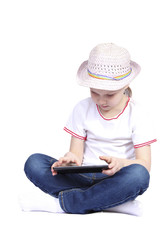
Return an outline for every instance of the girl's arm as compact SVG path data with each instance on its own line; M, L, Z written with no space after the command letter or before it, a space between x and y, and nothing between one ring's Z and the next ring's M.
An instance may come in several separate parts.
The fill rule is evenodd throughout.
M71 139L69 152L68 152L56 162L51 166L52 175L56 175L57 174L53 169L53 167L64 166L71 164L75 164L79 166L82 165L83 158L84 146L84 140L82 140L72 136Z
M146 146L138 148L135 149L135 153L136 159L134 160L129 160L125 159L123 160L124 164L124 168L126 166L132 165L130 164L135 164L135 163L143 165L148 171L149 172L150 172L151 166L151 146L149 145Z
M110 175L114 175L117 172L122 168L133 164L140 164L144 166L148 171L149 173L151 166L151 146L149 145L139 148L136 148L135 151L136 160L124 159L114 157L100 156L100 159L106 161L109 165L108 164L109 169L107 170L103 170L103 173L112 176Z
M69 153L71 153L75 155L78 159L79 165L82 165L84 150L84 140L82 140L72 136L71 139Z

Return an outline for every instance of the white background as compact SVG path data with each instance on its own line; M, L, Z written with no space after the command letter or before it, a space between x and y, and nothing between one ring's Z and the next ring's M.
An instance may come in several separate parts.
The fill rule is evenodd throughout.
M0 165L1 219L1 233L4 240L14 236L18 239L44 239L61 236L73 239L78 236L84 238L85 234L95 239L100 237L116 239L123 236L123 239L136 239L155 236L159 235L157 219L159 215L159 155L158 147L159 143L153 144L153 164L151 174L151 187L141 198L146 207L144 216L140 218L119 214L105 214L101 213L89 215L78 215L39 213L22 213L17 202L17 197L21 189L25 189L28 183L23 172L23 168L25 161L30 154L37 152L48 154L56 158L60 157L68 150L70 137L63 131L63 127L73 107L79 100L89 96L89 89L76 85L76 72L82 61L87 60L89 52L95 45L105 42L113 42L128 49L131 54L132 60L137 61L142 67L141 73L131 85L134 98L146 106L152 116L156 130L157 139L160 135L159 120L159 67L160 43L159 24L160 20L159 13L159 1L127 0L60 0L56 1L42 0L0 0L0 142Z

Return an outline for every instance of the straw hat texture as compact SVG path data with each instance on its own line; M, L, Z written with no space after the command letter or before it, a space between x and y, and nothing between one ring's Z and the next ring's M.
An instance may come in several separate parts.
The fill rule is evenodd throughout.
M77 74L77 80L80 85L91 88L107 90L111 90L112 91L121 89L126 86L137 76L141 69L139 65L135 62L131 61L129 52L124 48L118 46L112 43L103 43L105 44L100 44L93 48L90 53L88 61L83 62L79 68Z

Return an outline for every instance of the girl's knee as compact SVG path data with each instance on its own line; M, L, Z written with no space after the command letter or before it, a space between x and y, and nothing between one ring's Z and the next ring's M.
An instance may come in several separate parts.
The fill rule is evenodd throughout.
M27 176L29 172L34 171L34 169L38 168L39 164L38 163L40 154L33 154L30 156L29 157L25 163L24 168L24 170L26 174Z
M24 170L27 176L30 175L34 175L36 174L41 175L39 174L43 175L46 171L46 170L51 169L49 168L53 165L52 164L57 160L49 156L43 154L35 153L36 154L32 154L27 160L24 167Z
M150 175L147 169L143 166L139 164L134 164L130 166L130 172L133 183L137 183L138 186L142 189L147 189L149 185Z
M41 172L42 172L42 171L47 164L47 159L46 161L45 155L37 153L33 154L27 159L27 160L24 166L24 170L27 176L30 176L35 175Z

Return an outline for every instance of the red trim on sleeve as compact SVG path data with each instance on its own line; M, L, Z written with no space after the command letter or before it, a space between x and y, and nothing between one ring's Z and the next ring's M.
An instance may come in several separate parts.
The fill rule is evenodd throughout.
M157 139L156 139L143 143L135 145L134 144L134 148L139 148L144 146L149 145L157 141Z
M77 134L68 129L69 128L64 127L64 130L73 136L77 138L82 140L86 140L87 138L88 137L84 137Z

